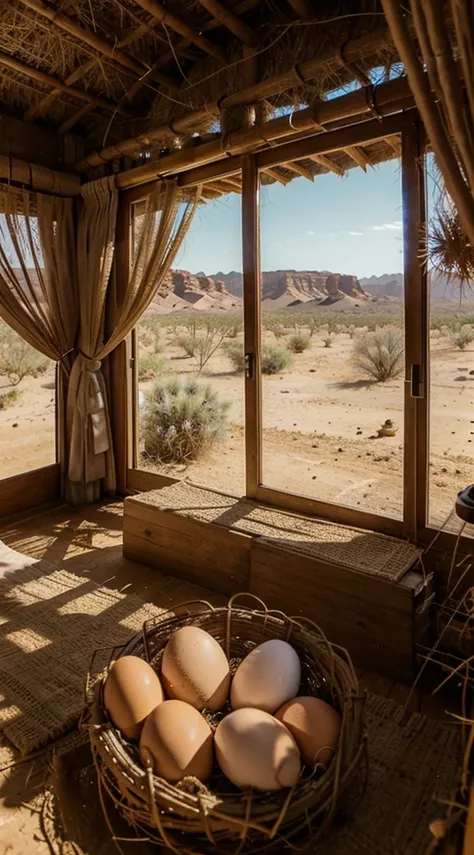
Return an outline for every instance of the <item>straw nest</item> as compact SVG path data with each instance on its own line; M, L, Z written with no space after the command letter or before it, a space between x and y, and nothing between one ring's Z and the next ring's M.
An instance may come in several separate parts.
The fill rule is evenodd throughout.
M104 797L107 793L118 811L132 827L138 840L148 840L165 845L181 854L222 852L243 853L274 849L281 852L283 844L298 847L316 840L329 825L342 801L348 802L363 781L362 767L365 756L364 699L358 695L358 684L350 658L346 651L329 643L318 627L303 618L293 619L280 612L269 612L258 599L259 608L237 605L237 594L227 606L215 609L207 603L202 604L203 611L194 612L186 605L145 624L143 634L134 638L120 651L120 655L137 655L145 658L158 670L164 648L173 632L184 625L200 626L214 636L225 649L233 669L254 646L270 638L288 639L298 653L302 664L301 694L314 694L330 702L342 715L341 735L335 757L327 770L305 770L295 788L274 793L242 792L233 787L216 767L208 787L195 779L186 779L174 786L141 767L136 746L124 740L108 718L103 705L103 687L107 670L97 678L89 674L87 722L93 754L98 774L100 798L110 831L114 834L114 817L106 810ZM215 727L223 713L207 716L211 726Z

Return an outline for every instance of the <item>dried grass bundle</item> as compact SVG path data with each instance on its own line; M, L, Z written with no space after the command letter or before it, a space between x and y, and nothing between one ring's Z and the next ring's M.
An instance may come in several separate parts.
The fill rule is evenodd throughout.
M474 249L463 229L460 222L458 212L451 201L442 197L438 203L435 212L428 229L428 236L427 255L431 266L448 277L448 279L459 283L461 297L465 290L472 290L474 282Z

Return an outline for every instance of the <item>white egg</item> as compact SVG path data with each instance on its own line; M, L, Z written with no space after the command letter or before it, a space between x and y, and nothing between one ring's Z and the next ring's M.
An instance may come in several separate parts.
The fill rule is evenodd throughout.
M233 709L248 708L256 708L272 714L287 701L295 697L298 693L301 677L301 665L298 655L291 645L284 641L276 639L267 641L253 649L241 663L236 672L231 686L231 704Z

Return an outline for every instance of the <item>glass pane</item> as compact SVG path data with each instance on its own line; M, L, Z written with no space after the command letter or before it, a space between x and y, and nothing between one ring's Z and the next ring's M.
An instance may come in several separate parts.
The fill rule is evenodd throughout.
M0 319L0 477L5 478L48 465L56 462L55 435L55 364L25 342Z
M453 510L457 492L473 482L472 461L474 446L474 294L468 283L462 283L458 276L449 277L449 268L443 264L443 250L444 238L450 229L444 232L443 221L449 224L449 212L443 192L442 182L431 154L427 158L428 225L430 239L430 337L429 341L430 359L430 432L428 521L431 526L438 527L444 523ZM457 531L462 523L454 516L447 526ZM463 532L464 536L474 536L474 528L468 525Z
M239 194L233 193L200 206L173 268L137 329L139 390L139 445L138 468L145 468L174 478L187 477L198 483L240 495L245 488L244 448L243 312L241 262L241 200Z
M403 504L404 329L403 259L400 169L398 161L392 160L366 170L349 168L344 178L330 172L317 176L313 183L301 177L284 186L260 178L263 347L263 482L266 486L393 518L402 518ZM365 149L373 163L387 154L375 143ZM347 154L330 155L330 161L347 168Z

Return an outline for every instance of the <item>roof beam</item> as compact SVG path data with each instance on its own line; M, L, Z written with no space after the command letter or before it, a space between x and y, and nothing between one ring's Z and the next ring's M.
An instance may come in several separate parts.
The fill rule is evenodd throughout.
M25 113L23 117L25 121L30 121L43 114L45 111L61 92L61 89L56 88L42 99L39 103L29 108ZM94 58L81 65L67 77L64 82L67 86L71 86L76 82L95 66L96 62L96 58Z
M58 128L58 133L62 135L66 133L86 114L90 109L90 105L85 104L69 118L64 121Z
M135 0L141 7L155 18L161 24L167 26L187 39L206 53L212 56L225 65L227 61L226 55L222 49L201 35L183 19L167 10L158 0Z
M276 168L265 167L262 170L263 173L279 182L280 183L285 186L290 183L292 179L284 175Z
M331 172L339 176L343 176L345 172L343 168L337 165L332 161L325 155L319 154L310 155L310 159L317 163Z
M312 172L302 164L297 162L287 162L282 164L288 169L312 182L314 181L314 177Z
M0 52L0 64L35 80L54 89L68 94L101 109L104 109L112 113L117 112L127 117L133 117L131 111L126 109L107 99L97 97L89 93L68 85L59 80L55 77L18 61L9 55Z
M50 21L56 26L92 48L117 64L139 76L149 73L150 69L145 65L119 50L108 42L82 26L74 19L44 3L43 0L19 0L25 6ZM153 71L153 77L160 83L175 91L177 88L175 82L161 72Z
M248 26L232 11L220 3L219 0L199 0L200 4L220 23L223 25L246 45L249 47L256 47L258 40L254 30Z
M289 3L294 10L301 19L306 20L311 20L314 16L314 12L312 8L310 0L288 0Z
M369 157L367 155L360 147L356 146L350 146L344 149L345 153L366 172L367 170L367 166L371 166L372 164Z

